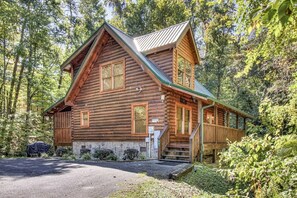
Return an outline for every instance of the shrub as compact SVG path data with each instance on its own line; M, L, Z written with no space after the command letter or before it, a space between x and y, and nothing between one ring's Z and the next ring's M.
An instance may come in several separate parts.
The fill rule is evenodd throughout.
M123 160L129 159L130 160L134 160L134 158L138 158L139 151L135 149L128 149L124 151L124 155Z
M236 142L230 145L229 149L221 154L220 165L227 168L224 172L229 178L235 182L236 186L230 193L232 194L249 196L264 197L294 197L297 193L297 135L289 135L271 138L273 137L267 135L263 138L257 138L253 136L246 137L240 142Z
M74 154L70 153L71 154L66 153L64 155L63 153L62 159L65 160L76 160L76 156Z
M80 155L81 157L84 153L85 154L89 153L90 155L91 151L92 150L85 148L81 148L80 151Z
M41 156L39 157L46 159L50 158L48 157L50 156L46 153L41 153Z
M144 154L140 154L139 157L139 159L144 160L146 159L146 156Z
M110 160L117 161L118 157L114 154L113 153L109 155L106 157L106 160Z
M109 149L99 149L95 150L95 151L93 155L94 158L102 160L104 160L110 155L115 153L111 150Z
M85 153L80 157L84 160L91 160L92 158L90 153Z
M65 154L69 154L70 152L70 150L64 147L59 147L56 151L56 156L61 157Z

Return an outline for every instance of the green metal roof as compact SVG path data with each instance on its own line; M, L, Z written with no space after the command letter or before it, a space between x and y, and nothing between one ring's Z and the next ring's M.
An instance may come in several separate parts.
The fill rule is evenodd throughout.
M75 54L82 49L93 40L98 33L103 27L110 31L128 47L136 56L150 71L161 83L169 87L173 87L181 91L185 91L206 99L222 105L247 117L252 118L252 116L230 105L220 101L215 98L215 96L200 83L195 79L195 90L186 87L175 84L169 79L169 77L154 64L140 51L138 50L139 46L137 48L137 41L133 38L122 31L111 25L105 22L81 47L62 64L62 66L65 66L65 63L69 63ZM188 27L189 22L183 22L177 31L181 32ZM73 81L66 95L68 95L69 91L70 91L74 81ZM46 110L47 111L53 107L58 103L56 103ZM88 53L89 53L92 48L91 46ZM87 61L85 58L83 62ZM83 68L80 68L79 70L79 71ZM60 101L64 99L63 97Z

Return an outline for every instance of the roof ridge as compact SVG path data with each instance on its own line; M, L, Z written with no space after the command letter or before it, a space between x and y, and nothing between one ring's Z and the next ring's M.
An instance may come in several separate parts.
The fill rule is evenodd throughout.
M131 38L132 39L134 38L120 29L114 26L107 22L104 22L108 25L111 26L125 35Z
M170 26L156 31L146 34L139 36L133 38L133 40L143 37L147 36L151 34L157 33L158 32L163 31L170 28L181 25L182 24L189 23L189 20L173 25Z

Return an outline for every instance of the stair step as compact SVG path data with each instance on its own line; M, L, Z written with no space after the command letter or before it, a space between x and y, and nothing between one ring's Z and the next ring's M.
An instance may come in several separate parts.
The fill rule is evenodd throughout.
M167 154L161 156L166 157L170 157L183 158L189 158L189 155L165 155Z
M184 149L190 150L189 149L189 144L170 144L166 147L169 148Z
M183 153L189 153L189 150L179 150L174 148L172 149L167 148L163 151L166 152L170 152Z
M173 162L188 163L191 161L187 160L181 160L167 159L160 159L160 161L164 161Z

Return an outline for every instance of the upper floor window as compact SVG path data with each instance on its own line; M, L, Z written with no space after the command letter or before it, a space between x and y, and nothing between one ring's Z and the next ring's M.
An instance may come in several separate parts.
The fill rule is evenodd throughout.
M124 62L122 59L121 61L117 61L105 64L101 66L101 90L104 91L114 90L124 88L124 76L125 71Z
M188 87L191 87L192 77L192 66L190 62L182 56L178 55L178 73L177 80L178 84Z

